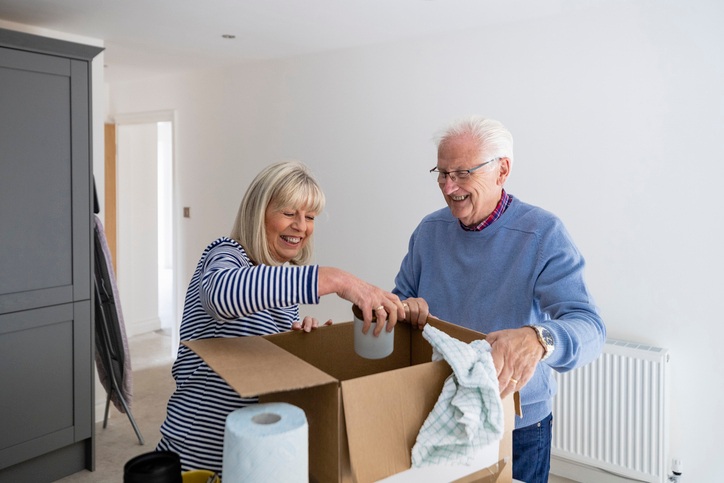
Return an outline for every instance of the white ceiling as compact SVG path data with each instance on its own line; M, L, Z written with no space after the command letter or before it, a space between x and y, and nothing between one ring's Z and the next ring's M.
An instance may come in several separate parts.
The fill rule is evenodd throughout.
M106 81L111 82L164 72L215 67L255 60L285 57L392 41L407 38L482 27L491 24L555 14L571 2L564 0L0 0L0 20L104 40L105 47ZM222 38L223 34L236 35L232 41Z

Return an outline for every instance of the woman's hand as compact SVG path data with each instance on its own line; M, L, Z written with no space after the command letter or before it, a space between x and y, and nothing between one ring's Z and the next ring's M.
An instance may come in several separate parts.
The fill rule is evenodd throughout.
M319 322L317 319L310 316L306 316L301 322L299 321L292 323L292 330L300 330L308 333L315 329L319 327ZM322 325L332 325L333 321L331 319L326 322Z
M405 308L397 296L365 281L345 271L331 267L319 267L319 295L334 293L358 306L361 310L363 315L363 333L368 333L373 317L378 321L373 333L377 337L384 329L391 333L398 320L405 319Z
M404 319L405 315L405 309L402 303L397 296L393 294L359 279L357 279L358 283L350 285L350 291L341 293L339 295L355 304L362 310L363 316L363 325L362 332L365 334L369 331L373 317L376 321L373 335L378 337L384 328L388 332L392 331L398 320Z

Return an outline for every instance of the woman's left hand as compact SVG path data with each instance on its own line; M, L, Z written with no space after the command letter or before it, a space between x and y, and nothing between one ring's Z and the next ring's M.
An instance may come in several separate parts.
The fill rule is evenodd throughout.
M293 323L292 326L292 330L300 330L306 332L310 332L315 329L319 327L319 322L317 319L310 316L305 316L302 322L298 321ZM322 325L330 325L334 322L330 319Z

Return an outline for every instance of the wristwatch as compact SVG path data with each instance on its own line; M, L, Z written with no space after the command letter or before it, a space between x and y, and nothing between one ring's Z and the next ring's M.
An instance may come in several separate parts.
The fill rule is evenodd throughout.
M538 340L544 349L544 353L541 361L545 360L552 354L555 349L555 344L553 336L550 330L542 326L536 325L527 326L533 328L536 332Z

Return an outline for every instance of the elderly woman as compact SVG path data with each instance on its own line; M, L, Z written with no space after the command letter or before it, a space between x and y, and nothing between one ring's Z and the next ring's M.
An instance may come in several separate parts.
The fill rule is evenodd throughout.
M315 218L323 209L326 200L322 191L303 163L283 162L266 167L252 182L241 203L231 235L214 240L203 252L188 288L180 331L181 341L220 337L231 337L274 334L291 330L311 331L319 326L318 321L310 316L300 320L299 304L317 304L320 296L334 293L360 307L367 323L374 317L387 323L377 325L375 331L392 330L398 319L405 318L405 311L398 297L337 268L306 265L312 254L311 240ZM169 400L166 419L161 428L162 438L156 449L176 452L180 455L183 469L207 469L221 473L225 419L234 410L257 402L257 398L242 398L186 346L180 344L172 372L177 387Z

